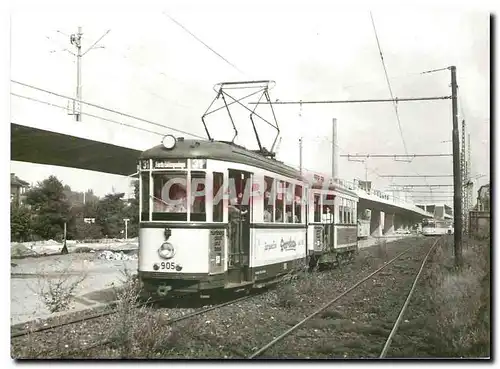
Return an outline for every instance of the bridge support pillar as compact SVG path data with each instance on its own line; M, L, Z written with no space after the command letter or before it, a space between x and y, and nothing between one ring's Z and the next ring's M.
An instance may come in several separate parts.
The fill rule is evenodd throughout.
M384 219L384 223L383 234L392 234L394 231L394 224L395 214L387 214L386 212Z
M382 231L384 228L384 220L385 216L383 211L380 211L372 210L371 214L370 229L370 233L372 237L381 237L382 235Z
M414 218L412 217L403 217L403 227L405 231L412 230L416 222Z
M408 218L403 215L402 215L399 214L394 217L394 228L396 231L399 230L407 230L408 228L409 221Z

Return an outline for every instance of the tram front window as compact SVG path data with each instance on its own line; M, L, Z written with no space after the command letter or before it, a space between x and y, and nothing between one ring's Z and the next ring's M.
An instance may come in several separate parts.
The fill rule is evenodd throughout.
M187 176L187 172L167 172L153 173L153 192L152 196L153 204L153 220L178 221L206 221L205 173L193 171L191 174L191 193L188 193ZM189 208L190 218L188 220L188 206Z
M171 173L153 173L153 220L186 221L187 217L188 196L187 195L187 174L183 172L179 173L169 172Z
M422 226L426 228L434 228L436 227L435 222L427 220L425 220L422 222Z

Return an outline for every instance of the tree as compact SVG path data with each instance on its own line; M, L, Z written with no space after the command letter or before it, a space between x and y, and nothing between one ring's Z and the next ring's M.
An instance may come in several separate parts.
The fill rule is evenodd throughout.
M40 183L26 193L26 203L31 206L32 212L34 213L32 226L34 232L44 239L62 239L64 223L69 221L70 207L65 195L63 184L55 176L51 176Z
M71 209L71 222L70 220L72 234L75 239L84 240L93 239L97 239L102 238L102 228L99 224L95 223L97 217L98 205L98 201L91 201L84 204L80 204L75 206ZM94 223L87 223L84 219L94 219Z
M133 182L134 188L134 198L129 200L125 210L126 218L129 218L130 220L128 224L128 237L133 238L138 236L139 224L139 181L137 180Z
M28 241L31 237L31 232L32 224L31 219L32 213L28 207L11 203L11 213L10 217L11 231L11 241L22 242Z
M127 217L126 209L126 205L122 199L124 197L124 193L120 193L118 194L107 194L104 198L100 200L98 205L96 223L102 227L103 234L111 238L117 238L120 236L120 232L124 229L124 223L123 219Z

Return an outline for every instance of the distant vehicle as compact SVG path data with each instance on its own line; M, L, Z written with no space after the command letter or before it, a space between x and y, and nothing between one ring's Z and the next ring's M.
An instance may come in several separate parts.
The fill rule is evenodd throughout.
M422 226L422 234L426 236L437 236L445 234L454 234L454 230L452 221L446 220L442 220L430 219L432 220L427 220L423 222Z

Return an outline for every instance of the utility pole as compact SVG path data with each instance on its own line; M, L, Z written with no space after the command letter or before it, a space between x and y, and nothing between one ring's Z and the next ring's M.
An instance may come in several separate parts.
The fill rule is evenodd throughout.
M67 235L67 224L65 220L64 224L63 243L63 248L61 250L61 254L67 254L69 253L67 247L66 239Z
M467 167L467 189L466 187L467 195L467 202L468 206L467 213L467 226L466 231L468 235L469 231L469 212L473 206L473 184L471 174L472 173L471 156L470 133L468 133L468 143L467 148L468 146Z
M123 219L125 223L125 239L128 239L128 221L131 219L126 218L124 219Z
M456 66L450 66L451 74L452 104L453 131L452 129L453 163L454 187L454 245L455 263L458 267L462 265L462 211L461 194L462 186L460 166L460 147L458 123L457 108L457 89Z
M467 233L467 226L468 204L468 196L467 198L468 188L467 186L468 182L468 174L467 176L468 168L466 154L466 123L464 119L462 121L461 144L461 157L462 193L461 192L462 200L462 233L465 234Z
M77 34L71 34L70 39L71 44L77 48L76 58L77 70L76 103L74 103L73 108L73 113L74 111L76 121L81 121L81 64L81 60L82 56L81 51L81 45L82 27L78 27L78 30Z
M338 176L338 169L337 150L337 146L336 148L337 142L337 119L333 117L332 126L332 178L335 180Z
M83 56L93 49L100 48L104 48L104 46L95 46L111 31L109 30L106 32L84 52L82 54L81 47L82 29L79 25L77 34L71 34L70 39L70 43L75 46L77 50L76 54L70 53L76 56L77 71L76 92L76 101L73 101L71 114L75 116L76 121L81 122L82 108L81 100L82 100L81 68L82 60Z
M300 173L302 176L303 170L303 152L303 137L299 138L299 167Z

